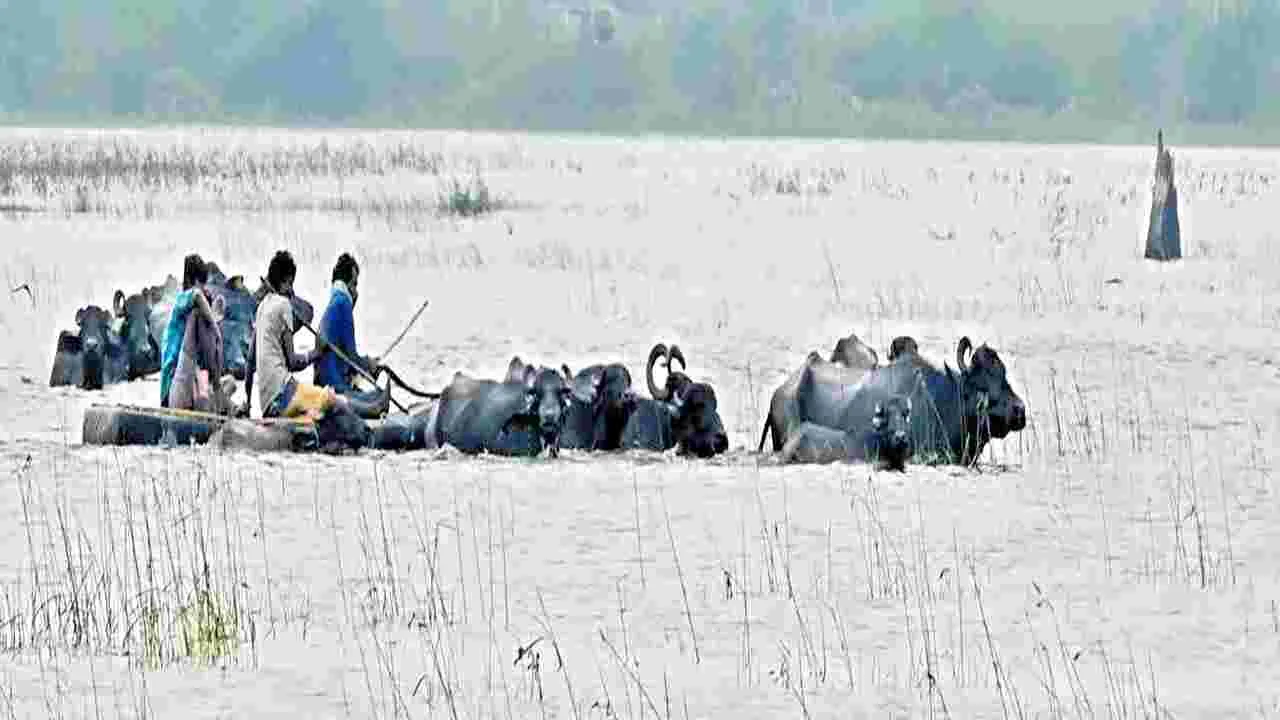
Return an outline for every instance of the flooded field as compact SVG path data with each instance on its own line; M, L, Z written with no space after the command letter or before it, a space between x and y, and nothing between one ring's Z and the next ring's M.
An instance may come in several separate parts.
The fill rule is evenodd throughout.
M1280 251L1274 222L1280 152L1174 146L1185 259L1168 265L1142 260L1154 148L907 143L572 138L504 135L227 129L130 131L7 130L0 134L0 219L6 288L29 287L0 299L0 403L0 717L440 717L444 718L1267 717L1280 712L1280 514L1273 467L1280 438ZM420 387L442 387L456 370L497 377L513 354L548 366L622 360L639 379L652 344L678 342L692 375L715 385L732 449L711 462L648 454L506 460L441 451L332 457L80 445L81 413L92 402L158 403L157 378L91 391L47 387L55 342L80 307L178 275L189 251L254 280L281 247L299 259L298 293L321 306L336 255L350 250L362 263L358 334L362 353L381 353L426 298L432 305L387 363ZM977 469L915 466L896 474L857 464L782 466L755 451L771 393L806 357L853 330L882 354L896 335L913 334L927 357L952 363L960 336L997 348L1029 413L1028 428L992 445Z

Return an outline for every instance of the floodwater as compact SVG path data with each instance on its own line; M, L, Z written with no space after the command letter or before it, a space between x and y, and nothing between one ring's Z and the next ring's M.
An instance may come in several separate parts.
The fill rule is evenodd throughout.
M31 287L0 300L0 393L7 419L0 427L0 717L359 717L536 718L1268 716L1280 711L1280 536L1273 472L1280 420L1275 349L1280 333L1280 257L1272 218L1280 153L1174 147L1185 259L1163 265L1142 260L1154 148L939 143L583 138L511 135L226 129L62 131L34 129L0 133L0 221L8 287ZM649 454L524 460L462 457L453 451L326 457L80 445L81 413L91 402L155 403L154 377L92 393L47 386L54 342L80 307L180 274L182 255L193 251L254 279L280 247L299 259L298 291L319 306L337 253L353 251L364 269L357 321L362 353L382 352L425 298L431 306L386 362L420 386L441 387L457 370L497 376L513 354L544 365L626 361L639 382L652 343L679 343L695 376L715 384L732 449L711 462ZM978 470L920 467L884 474L861 465L783 467L754 451L772 390L813 351L852 331L884 353L894 335L913 334L928 357L952 363L960 336L997 348L1030 412L1028 429L992 445ZM480 178L502 208L470 218L438 211L440 194Z

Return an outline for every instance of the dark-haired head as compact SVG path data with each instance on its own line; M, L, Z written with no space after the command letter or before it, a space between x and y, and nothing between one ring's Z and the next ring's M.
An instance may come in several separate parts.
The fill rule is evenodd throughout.
M283 294L290 294L297 272L296 264L290 252L286 250L280 250L275 253L270 262L267 275L268 282L274 291Z
M344 252L338 258L333 269L331 277L331 282L336 281L341 281L345 283L349 286L355 283L360 269L358 263L351 254Z
M193 288L196 284L203 284L207 282L208 278L208 271L207 266L199 254L188 254L184 259L183 284L183 290Z

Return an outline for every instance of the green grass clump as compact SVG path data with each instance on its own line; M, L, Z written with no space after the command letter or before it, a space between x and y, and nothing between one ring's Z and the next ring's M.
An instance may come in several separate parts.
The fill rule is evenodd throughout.
M449 179L447 190L440 195L439 209L443 214L464 217L475 217L506 208L506 203L490 190L483 178L477 173L468 181L461 181L456 178Z
M179 647L184 656L203 664L207 664L219 658L227 657L233 654L238 644L238 624L235 614L219 594L203 590L198 590L193 604L178 610L177 617Z

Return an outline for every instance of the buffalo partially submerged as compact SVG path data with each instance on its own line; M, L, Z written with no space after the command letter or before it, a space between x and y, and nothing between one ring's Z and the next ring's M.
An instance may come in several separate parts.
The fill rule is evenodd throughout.
M124 344L112 327L112 315L97 305L91 305L78 310L75 317L79 332L62 331L59 335L50 376L50 387L71 386L89 390L98 390L107 385L127 380L129 375L128 356Z
M512 359L507 378L501 381L471 378L459 372L441 395L436 412L434 437L436 446L451 445L466 454L487 453L516 456L537 456L545 448L553 458L557 456L563 419L570 402L571 380L559 371L525 364L517 358Z
M159 371L161 366L160 345L151 335L150 326L152 305L145 291L128 296L118 289L113 299L113 309L115 316L122 321L118 333L126 351L128 368L127 379L131 380L147 376Z
M774 391L759 441L757 452L763 451L766 439L772 434L774 452L780 452L791 432L800 422L796 405L796 393L801 375L807 368L814 368L815 372L821 373L828 382L842 384L852 384L862 377L865 372L878 366L878 356L874 349L862 342L853 332L846 337L838 339L828 360L823 360L816 351L809 353L803 365L791 374L786 381Z
M674 344L670 348L659 342L651 350L646 365L646 379L651 398L637 398L624 429L621 444L624 449L642 449L660 451L677 448L677 454L708 458L728 450L728 439L719 415L715 391L708 383L692 381L683 371L687 366L682 351ZM658 387L653 376L654 366L661 359L668 373L664 387ZM681 370L672 370L672 361L680 362Z
M962 337L956 346L957 371L945 365L940 369L914 353L905 353L892 364L869 371L856 383L832 383L809 365L801 374L796 401L800 420L843 432L857 432L870 426L878 406L883 406L896 396L910 399L912 454L938 453L949 462L969 464L977 458L991 438L1003 438L1026 427L1025 404L1009 384L1005 367L996 351L985 344L974 350L968 337Z
M790 436L781 453L783 462L826 464L831 462L865 460L893 470L903 470L912 450L910 435L911 402L909 398L893 395L887 402L876 406L869 424L865 427L847 430L831 428L809 422L801 423Z
M390 413L380 421L372 424L369 446L374 449L404 451L437 448L436 425L440 403L436 400L429 400L424 402L410 405L406 413Z
M623 434L629 418L635 408L637 398L632 386L631 374L625 366L619 363L590 365L573 376L567 365L561 365L564 376L572 379L572 393L561 437L561 447L565 449L614 451L621 448Z
M907 355L914 355L918 356L918 345L914 338L907 336L899 336L894 338L891 343L888 355L888 361L891 365L900 357Z

